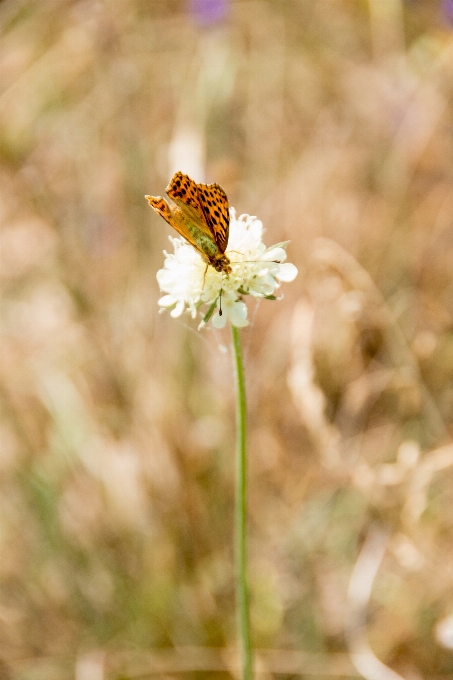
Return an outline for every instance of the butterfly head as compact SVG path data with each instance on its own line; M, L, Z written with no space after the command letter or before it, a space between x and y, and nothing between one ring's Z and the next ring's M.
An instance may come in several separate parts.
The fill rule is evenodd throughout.
M213 266L216 271L229 275L232 271L229 258L224 254L218 258L212 258L209 263Z

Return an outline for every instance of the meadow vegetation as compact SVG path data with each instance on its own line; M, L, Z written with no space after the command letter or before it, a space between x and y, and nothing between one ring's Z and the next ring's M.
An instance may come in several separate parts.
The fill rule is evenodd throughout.
M358 678L350 654L365 649L407 680L447 680L453 673L453 495L453 18L449 4L417 0L240 0L218 3L218 17L208 14L208 3L177 0L51 1L4 0L0 4L1 415L0 420L0 678L26 680L114 680L225 677L235 672L235 626L233 565L234 397L229 335L158 313L156 271L161 268L170 228L150 210L143 194L162 195L175 169L224 187L235 210L262 219L268 245L289 239L288 258L300 268L297 280L284 288L284 300L252 306L250 327L244 330L249 410L249 516L253 638L262 677Z

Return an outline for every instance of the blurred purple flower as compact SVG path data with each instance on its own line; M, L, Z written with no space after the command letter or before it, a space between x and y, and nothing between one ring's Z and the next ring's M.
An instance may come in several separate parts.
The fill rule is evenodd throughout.
M225 17L228 6L228 0L189 0L189 9L192 16L197 23L207 25L220 21Z
M453 0L442 0L441 6L441 10L443 18L450 24L453 25Z

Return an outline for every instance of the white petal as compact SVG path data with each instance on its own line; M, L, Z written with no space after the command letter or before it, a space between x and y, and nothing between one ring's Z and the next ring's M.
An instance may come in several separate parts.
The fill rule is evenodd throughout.
M241 327L245 327L249 325L249 323L248 319L237 319L233 321L233 319L231 319L231 323L235 326L241 328Z
M298 273L298 270L296 266L290 263L286 263L279 266L278 271L274 274L280 281L289 282L293 281L296 277Z
M156 276L158 283L160 289L164 291L169 288L173 287L175 279L175 275L167 269L162 269L157 272Z
M169 295L165 295L158 300L158 305L162 307L169 307L175 304L177 301L173 296Z
M215 328L220 329L224 328L227 318L227 314L223 313L221 317L218 312L215 312L212 318L212 324Z
M279 247L280 248L274 248L269 250L263 255L262 259L265 261L272 261L283 262L286 260L287 254L284 249Z
M238 301L233 304L229 309L229 314L231 321L232 325L239 327L243 327L248 325L247 314L247 306L242 301Z
M263 226L261 221L259 220L254 220L250 227L250 231L254 239L258 241L260 241L262 236Z
M276 273L273 277L270 273L267 273L265 277L261 277L257 281L253 288L262 292L267 295L272 293L278 284L275 277Z
M170 313L173 318L177 318L178 317L183 313L184 309L184 302L183 300L179 300L175 308Z

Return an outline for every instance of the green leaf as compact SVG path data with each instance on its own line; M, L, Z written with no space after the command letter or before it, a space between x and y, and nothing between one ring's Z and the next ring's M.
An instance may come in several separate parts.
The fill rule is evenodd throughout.
M217 300L215 300L211 305L208 310L206 314L203 319L203 323L207 323L211 317L217 305Z

